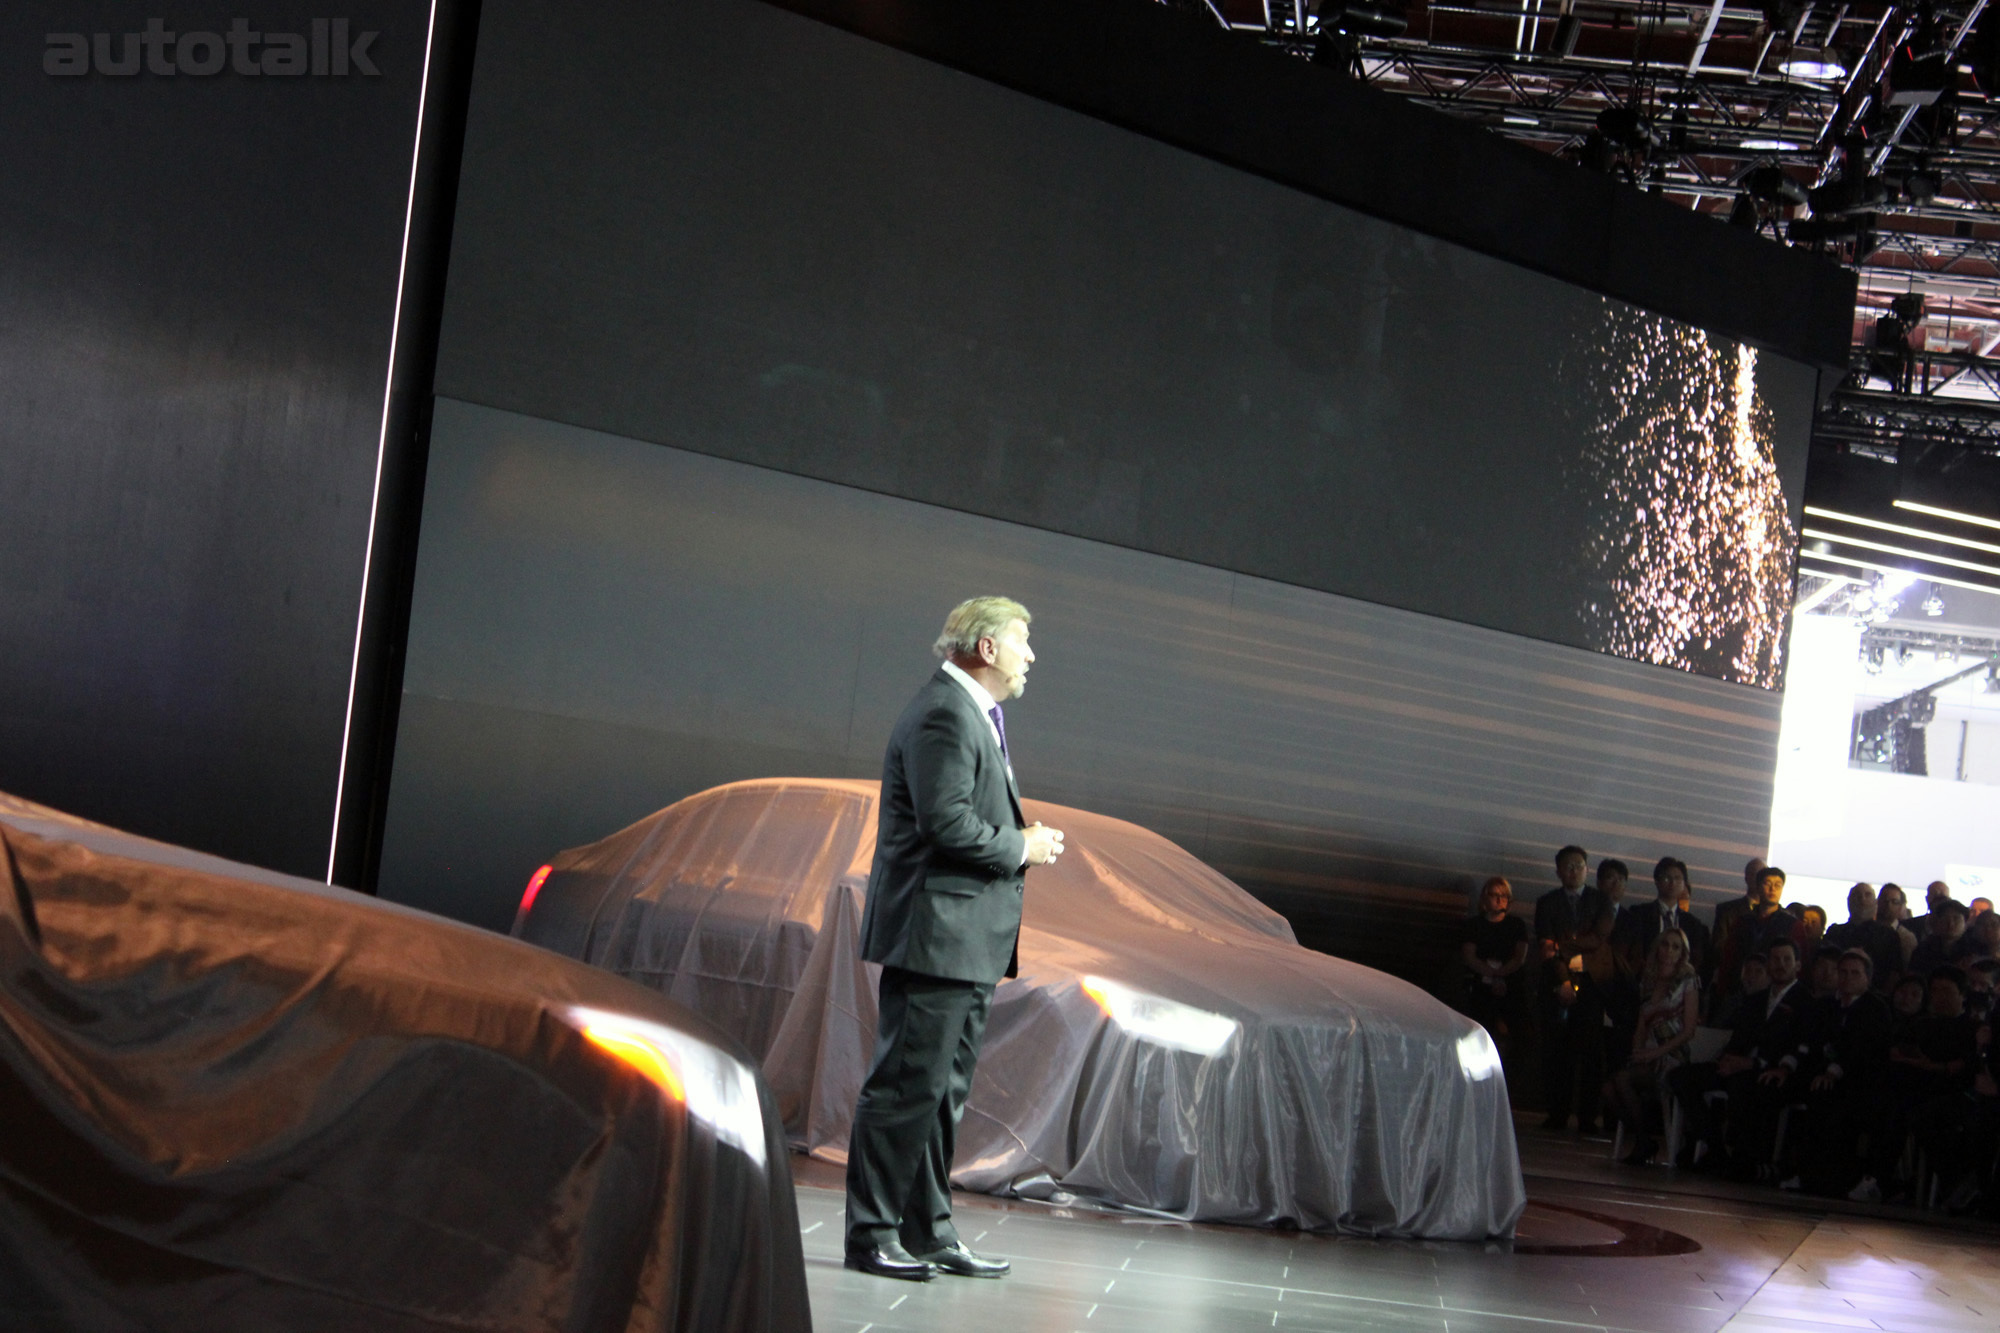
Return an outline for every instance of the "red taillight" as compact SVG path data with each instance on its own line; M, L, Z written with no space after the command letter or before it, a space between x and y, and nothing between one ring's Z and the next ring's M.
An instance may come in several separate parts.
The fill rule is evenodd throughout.
M552 871L552 865L543 865L533 875L527 885L518 910L518 917L525 918L532 907L541 889Z

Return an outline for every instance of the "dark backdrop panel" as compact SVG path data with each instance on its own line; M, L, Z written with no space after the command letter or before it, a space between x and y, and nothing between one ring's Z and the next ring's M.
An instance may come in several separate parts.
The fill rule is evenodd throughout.
M1441 931L1482 875L1508 873L1527 897L1550 882L1553 849L1572 840L1643 867L1669 851L1685 857L1705 898L1740 892L1739 866L1765 846L1777 727L1776 695L1112 546L448 400L439 404L381 887L385 896L503 929L534 866L685 795L723 781L774 775L877 776L889 725L934 664L926 649L951 604L976 592L1005 591L1031 606L1039 663L1007 722L1025 792L1134 820L1172 838L1290 914L1307 942L1427 981L1442 955Z
M753 0L608 6L588 25L559 21L552 5L506 0L484 16L439 374L441 394L1536 637L1774 686L1815 373L1767 351L1741 381L1738 344ZM1592 545L1642 507L1705 543L1678 576L1624 568L1645 552ZM1698 624L1693 642L1631 642L1602 613L1626 586L1657 589L1678 579L1657 625ZM1768 514L1772 540L1756 553L1736 551L1743 512ZM1759 472L1733 477L1738 392ZM1709 570L1758 565L1728 586L1708 586ZM1728 483L1704 508L1698 493L1716 477Z
M0 12L0 141L0 420L9 482L0 494L0 788L139 832L302 875L324 873L378 444L428 11L420 0L360 0L342 8L355 33L379 31L371 52L381 77L50 77L43 72L44 33L138 31L156 14L173 30L225 32L245 7L194 0L168 7L18 0ZM307 32L326 7L280 0L254 7L258 30Z

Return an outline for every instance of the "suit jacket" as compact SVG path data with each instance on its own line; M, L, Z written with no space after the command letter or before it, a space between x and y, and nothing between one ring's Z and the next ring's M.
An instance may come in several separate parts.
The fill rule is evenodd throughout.
M1654 942L1662 931L1661 910L1657 899L1621 911L1613 945L1619 949L1627 970L1635 977L1642 972ZM1708 929L1688 909L1676 912L1676 925L1688 940L1690 961L1698 976L1707 976L1711 960L1711 943Z
M1745 1007L1725 1049L1730 1053L1749 1057L1759 1069L1769 1067L1795 1052L1799 1044L1801 1007L1811 999L1803 983L1794 982L1775 1007L1769 1010L1768 992L1745 997Z
M1867 1086L1880 1078L1887 1064L1893 1016L1885 999L1871 991L1844 1007L1836 996L1813 1002L1802 1021L1798 1064L1802 1073L1813 1075L1837 1065L1847 1087Z
M1024 875L1024 819L1008 767L987 720L963 686L940 668L907 706L892 731L884 760L876 845L861 933L862 958L929 976L987 984L1016 973Z
M1577 938L1594 929L1608 905L1602 894L1593 887L1582 888L1574 910L1563 890L1559 887L1542 894L1535 904L1535 933L1538 940L1554 940L1558 947L1555 957L1540 963L1541 983L1545 1004L1555 1004L1555 992L1564 979L1578 980L1584 973L1569 970L1569 960L1584 953L1584 943Z

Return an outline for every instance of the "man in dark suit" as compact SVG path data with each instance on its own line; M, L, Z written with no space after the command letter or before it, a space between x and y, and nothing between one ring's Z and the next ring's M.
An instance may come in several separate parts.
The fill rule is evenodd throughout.
M1016 972L1025 867L1052 863L1062 850L1062 833L1024 820L1008 754L1001 700L1021 697L1034 654L1028 646L1029 614L1017 601L982 596L954 608L934 648L944 662L904 711L892 731L884 761L877 840L861 934L862 956L882 965L876 1054L856 1107L847 1170L846 1265L882 1276L926 1281L940 1273L999 1278L1010 1265L969 1251L952 1225L949 1180L957 1128L973 1078L990 1001L997 981Z
M1598 942L1592 933L1605 913L1606 902L1597 890L1583 888L1589 858L1583 848L1573 845L1562 848L1554 858L1560 886L1540 896L1535 907L1535 928L1541 959L1539 1018L1546 1129L1564 1130L1574 1109L1579 1112L1583 1129L1593 1131L1602 1074L1603 1011L1581 982L1585 969L1582 954Z
M1688 908L1689 889L1686 863L1672 856L1657 861L1653 874L1657 899L1620 913L1613 943L1620 955L1622 967L1635 978L1641 974L1656 937L1666 929L1680 930L1688 941L1689 960L1698 975L1706 975L1711 961L1710 938L1707 929Z

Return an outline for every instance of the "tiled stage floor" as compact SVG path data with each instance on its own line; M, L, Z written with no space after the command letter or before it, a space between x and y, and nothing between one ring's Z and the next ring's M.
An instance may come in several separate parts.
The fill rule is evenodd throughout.
M1411 1333L1556 1333L1584 1329L1685 1333L1787 1333L1880 1329L1895 1333L2000 1333L2000 1237L1988 1230L1826 1211L1825 1205L1740 1190L1709 1198L1663 1171L1635 1173L1606 1162L1608 1145L1546 1138L1522 1130L1531 1202L1515 1246L1365 1240L1158 1221L961 1194L955 1202L961 1231L979 1250L1013 1260L1014 1274L998 1282L945 1278L918 1285L864 1276L842 1268L840 1175L836 1168L794 1157L815 1326L822 1333L901 1333L943 1329L1013 1333L1231 1333L1237 1330L1407 1330Z

